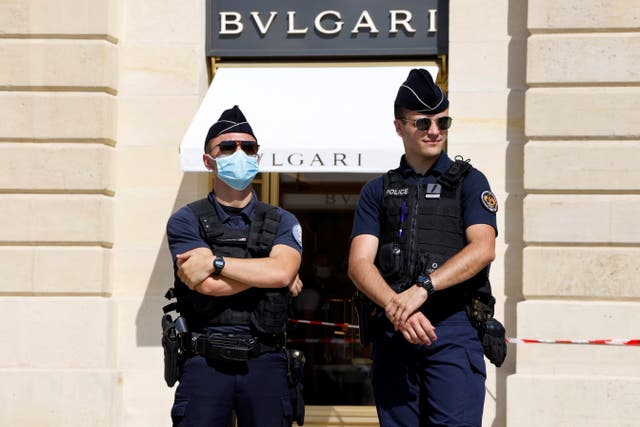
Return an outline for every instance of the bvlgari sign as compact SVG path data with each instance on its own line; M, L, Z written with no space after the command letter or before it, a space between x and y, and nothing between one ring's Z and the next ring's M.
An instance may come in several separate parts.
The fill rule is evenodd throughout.
M206 50L208 56L231 57L317 57L394 56L434 55L447 53L448 41L448 0L334 0L312 1L288 0L207 0Z

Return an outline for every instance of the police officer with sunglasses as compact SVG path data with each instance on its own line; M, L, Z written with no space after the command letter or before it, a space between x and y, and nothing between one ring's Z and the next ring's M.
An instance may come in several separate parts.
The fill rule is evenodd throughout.
M366 183L361 192L355 214L349 260L349 274L359 291L371 300L371 305L360 313L361 331L368 330L372 348L372 382L381 427L410 426L481 426L486 374L484 356L485 323L492 320L493 303L488 280L488 269L495 256L497 202L484 175L462 159L452 160L443 150L453 121L449 114L447 98L425 69L413 69L399 89L394 103L395 129L405 148L399 167ZM502 352L504 348L504 338L494 341Z
M174 426L226 427L234 410L240 426L281 427L292 423L289 364L285 333L289 298L298 294L303 286L297 276L301 260L302 244L300 224L294 215L280 208L258 201L251 184L258 171L257 156L259 147L253 130L237 105L223 112L209 130L204 141L203 163L215 176L212 192L206 198L189 204L172 215L167 224L168 242L174 265L175 279L170 295L177 298L176 308L179 314L180 349L177 358L179 362L172 382L179 381L171 414Z

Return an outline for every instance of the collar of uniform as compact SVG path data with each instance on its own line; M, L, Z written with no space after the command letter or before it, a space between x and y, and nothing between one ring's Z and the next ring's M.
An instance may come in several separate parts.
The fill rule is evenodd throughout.
M219 218L222 223L226 223L231 217L223 208L216 199L214 191L210 192L208 197L210 201L213 205ZM257 197L254 191L252 197L249 203L241 210L239 215L241 215L247 223L249 222L253 213L255 209Z
M448 169L452 162L450 158L443 152L441 152L438 158L433 166L426 172L424 176L432 175L438 177ZM406 160L406 156L402 155L399 168L399 171L403 177L420 176L409 165Z

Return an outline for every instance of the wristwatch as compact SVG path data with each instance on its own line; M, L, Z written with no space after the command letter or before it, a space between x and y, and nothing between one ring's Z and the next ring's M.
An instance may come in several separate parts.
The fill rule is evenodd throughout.
M212 264L214 269L213 275L215 276L219 276L221 272L225 265L224 257L220 256L216 256Z
M422 275L418 277L416 281L416 285L423 288L427 291L428 296L430 296L436 291L433 285L429 276L427 275Z

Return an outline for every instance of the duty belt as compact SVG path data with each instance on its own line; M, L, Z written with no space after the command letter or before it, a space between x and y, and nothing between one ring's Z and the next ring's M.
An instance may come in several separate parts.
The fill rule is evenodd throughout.
M267 352L274 352L284 348L284 335L260 339L260 338L249 335L223 334L219 333L209 334L191 333L190 350L192 354L199 355L209 359L236 362L243 362Z

